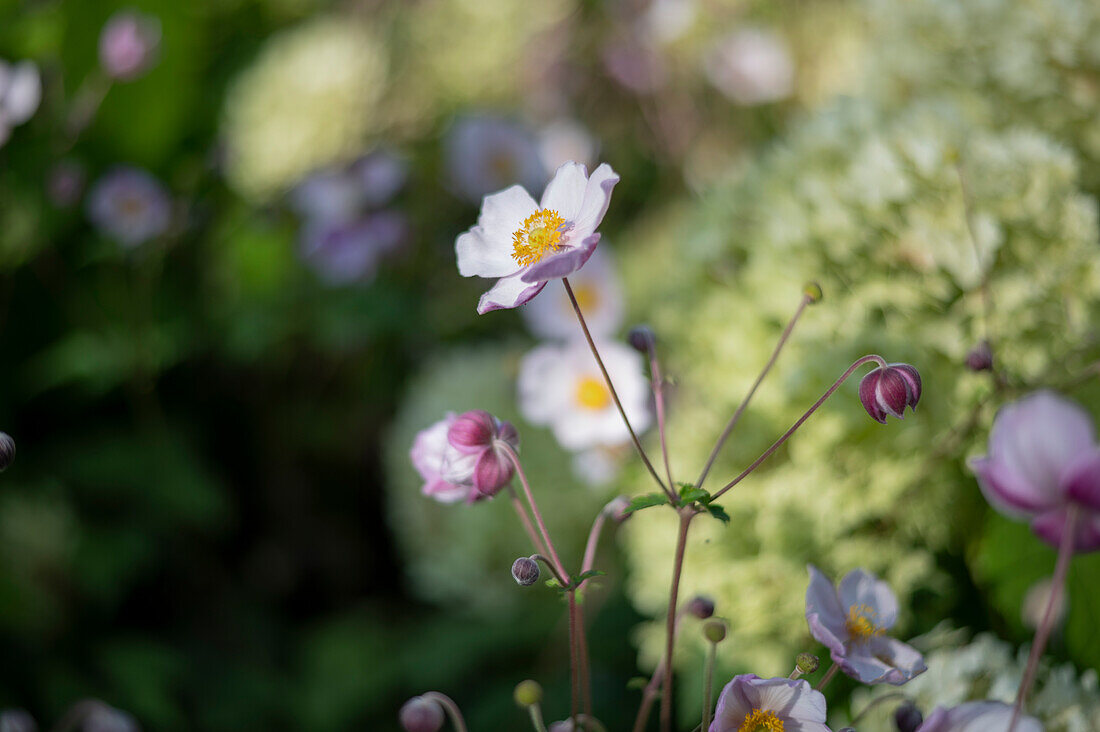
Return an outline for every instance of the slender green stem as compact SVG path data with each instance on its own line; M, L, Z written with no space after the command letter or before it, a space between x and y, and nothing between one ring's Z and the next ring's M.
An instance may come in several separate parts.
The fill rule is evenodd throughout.
M536 703L529 706L528 708L533 726L536 732L548 732L544 722L541 710L540 705Z
M829 668L825 674L814 688L819 691L823 690L828 685L839 670L839 667L834 662Z
M714 670L717 644L713 643L709 643L704 672L703 706L702 725L702 730L705 732L709 730L711 718L711 702Z
M1066 582L1069 567L1074 551L1079 515L1078 509L1072 505L1068 508L1063 535L1061 539L1056 566L1043 616L1033 640L1024 674L1015 702L1008 732L1014 732L1015 728L1031 687L1034 681L1039 662L1055 622L1054 610L1061 598Z
M885 360L876 355L867 355L854 362L804 414L777 440L741 473L713 495L712 500L718 498L739 483L777 450L842 384L858 368L869 361L875 361L882 367L886 366Z
M694 487L701 488L721 449L739 421L758 388L776 362L781 351L788 340L797 322L804 311L813 301L809 295L804 295L798 307L782 333L769 359L730 419L714 446L706 463Z
M574 590L567 591L569 640L570 646L570 670L571 692L571 711L570 718L575 724L578 713L579 683L577 628L577 607Z
M666 624L666 637L665 660L660 713L661 729L665 732L672 732L672 699L673 679L672 668L678 595L689 527L692 519L696 514L692 508L686 508L681 511L678 537L674 560Z
M451 698L444 694L435 691L424 693L421 697L430 699L436 702L442 706L450 718L456 732L467 732L467 728L462 715L457 705Z
M601 372L613 401L630 435L632 441L644 464L656 482L671 499L676 500L671 488L665 485L653 466L641 444L639 439L626 414L619 397L588 328L582 312L567 278L562 278L563 284L577 317L586 340Z

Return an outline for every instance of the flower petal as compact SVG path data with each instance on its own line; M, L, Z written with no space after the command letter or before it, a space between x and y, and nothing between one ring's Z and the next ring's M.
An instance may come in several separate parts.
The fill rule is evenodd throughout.
M1068 508L1060 508L1041 514L1031 522L1032 531L1041 539L1055 548L1059 547L1065 532L1068 515ZM1100 515L1090 512L1085 512L1083 516L1079 517L1074 544L1074 552L1089 552L1100 548Z
M1061 475L1060 482L1063 491L1067 498L1095 510L1100 511L1100 448L1096 447L1080 455L1066 466Z
M521 268L512 257L512 234L519 229L525 219L537 210L536 203L522 186L516 185L485 197L477 225L456 239L456 254L459 271L462 276L501 277L513 274Z
M850 608L855 605L866 605L875 612L874 623L878 628L890 628L895 624L898 611L898 604L895 596L886 583L880 580L876 576L861 569L856 569L845 575L840 584L838 594L842 608Z
M545 287L545 282L533 284L524 282L517 276L500 278L495 285L480 298L477 311L480 315L494 310L514 308L525 303L538 294Z
M756 708L773 711L781 718L800 721L824 723L826 719L826 704L824 696L819 692L812 689L807 681L781 678L763 679L752 682L752 686L758 694L758 702Z
M480 452L489 447L496 431L496 424L494 418L487 412L483 410L471 410L458 416L451 425L448 431L448 441L452 447L465 454Z
M574 246L546 258L530 267L520 277L525 282L532 283L543 282L552 279L565 277L580 269L588 260L595 250L600 238L600 234L592 234Z
M476 463L473 474L473 484L479 493L485 496L493 496L510 481L514 470L514 466L509 457L502 452L495 449L486 449Z
M708 732L736 732L742 724L746 716L752 712L753 706L745 694L749 681L757 679L755 674L745 674L734 677L730 682L726 684L719 696L715 713L715 717Z
M601 222L609 206L611 194L620 177L612 169L608 164L604 163L597 167L590 177L585 191L583 203L573 222L576 236L587 236L587 232L594 232Z
M541 201L541 208L554 210L568 222L575 223L578 215L581 211L588 183L587 169L584 165L571 161L563 164L559 167L543 193Z
M845 626L845 611L842 607L833 583L813 565L808 565L810 580L806 594L806 615L813 637L833 650L842 652L843 642L848 636Z
M1047 511L1057 507L1060 503L1057 496L1048 491L1043 490L1019 474L1013 472L1003 463L994 461L991 457L971 459L969 466L977 478L981 490L987 501L996 509L1007 516L1015 518L1031 518L1037 513Z
M997 701L974 701L964 703L951 709L937 708L927 717L922 725L918 728L918 732L1006 732L1011 721L1013 706ZM1022 714L1017 721L1015 732L1043 732L1043 725L1033 717Z

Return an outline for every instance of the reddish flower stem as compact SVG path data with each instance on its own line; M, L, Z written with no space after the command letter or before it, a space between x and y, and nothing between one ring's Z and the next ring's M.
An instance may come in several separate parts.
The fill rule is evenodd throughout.
M592 717L593 704L592 700L588 646L586 636L583 605L578 603L576 608L578 629L577 638L580 676L579 683L581 691L583 709L587 716Z
M839 667L834 662L829 668L825 674L814 688L819 691L823 690L828 685L839 670Z
M523 503L516 493L513 486L509 485L507 488L513 507L530 540L531 540L535 552L539 554L546 554L548 552L535 530L533 526Z
M1033 640L1023 678L1015 702L1008 732L1014 732L1017 722L1034 680L1038 665L1054 625L1054 609L1057 605L1064 590L1073 553L1077 530L1079 511L1072 504L1067 510L1066 524L1059 548L1055 571L1044 613Z
M660 712L661 729L665 732L672 732L672 695L673 683L672 664L675 634L677 601L689 527L692 519L697 514L693 508L686 508L679 512L680 522L673 568L666 625L666 640L664 673Z
M536 503L527 478L517 455L510 445L502 443L498 446L505 452L514 465L526 498L548 552L554 563L555 567L560 575L568 580L569 575L561 561L551 540L544 521Z
M633 443L643 462L654 479L671 500L676 499L670 487L665 485L653 466L639 440L626 414L619 397L591 335L582 312L567 278L562 278L563 284L577 317L587 342L601 372L612 398L629 433Z
M706 463L694 487L701 488L721 449L740 419L758 388L776 362L781 351L788 340L796 324L808 305L814 301L809 295L804 295L798 307L782 333L769 359L730 419L714 446Z
M874 361L884 368L887 362L878 355L867 355L854 362L804 414L778 439L741 473L713 495L712 500L718 498L739 483L777 450L841 385L855 370L867 362Z
M646 686L643 690L643 695L633 728L633 732L644 732L653 702L655 698L660 684L664 677L665 662L663 658L658 664ZM677 611L674 629L674 634L678 629L684 610L683 606Z
M651 377L651 386L654 396L655 408L660 442L668 486L672 488L675 484L671 472L667 440L663 381L655 345L651 342L647 350L649 358Z
M467 728L462 715L457 705L451 698L444 694L432 691L421 695L424 698L430 699L434 701L444 708L451 720L456 732L467 732Z
M571 590L567 592L570 653L571 712L570 718L575 728L578 712L579 682L577 629L577 609L575 593Z

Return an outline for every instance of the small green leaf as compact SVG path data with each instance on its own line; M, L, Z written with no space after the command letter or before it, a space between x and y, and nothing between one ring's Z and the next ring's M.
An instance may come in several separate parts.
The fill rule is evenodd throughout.
M681 488L680 493L682 504L685 505L698 501L706 502L710 498L710 494L706 490L689 486Z
M730 523L730 517L723 507L717 504L707 504L706 508L710 515L726 524Z
M624 513L629 514L639 510L655 506L667 504L669 499L663 494L655 493L639 496L635 496L625 510Z

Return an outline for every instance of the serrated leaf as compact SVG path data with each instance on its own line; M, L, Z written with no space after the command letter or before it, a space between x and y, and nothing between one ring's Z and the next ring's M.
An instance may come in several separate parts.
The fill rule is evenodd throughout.
M686 505L698 501L706 502L710 497L710 493L703 489L690 486L682 487L680 493L682 503Z
M663 494L655 493L638 496L633 497L630 503L623 512L629 514L639 510L655 506L667 504L669 499Z
M730 517L723 507L717 504L707 504L706 509L711 516L727 524L730 522Z

